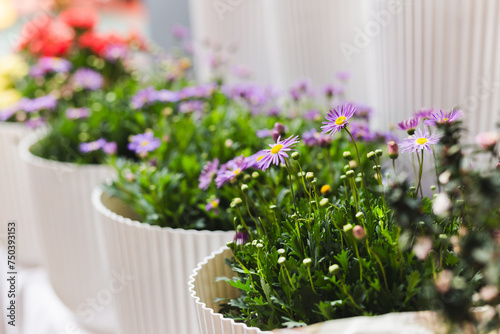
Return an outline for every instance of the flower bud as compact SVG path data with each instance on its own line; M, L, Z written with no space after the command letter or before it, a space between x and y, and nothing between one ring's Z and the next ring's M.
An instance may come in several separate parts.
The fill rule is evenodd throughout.
M300 156L299 152L293 152L291 155L292 159L297 160L299 160Z
M324 198L320 200L320 206L322 207L326 207L329 203L329 202L328 198Z
M232 247L234 243L231 241L229 242L228 243L227 241L226 246L230 248Z
M338 264L334 264L330 266L329 267L329 273L333 275L334 275L340 272L341 269Z
M311 182L312 185L316 185L317 183L317 178L315 177Z
M256 247L260 249L261 249L265 246L261 243L257 243Z
M376 157L376 153L373 151L372 151L367 154L367 158L374 161Z
M342 181L345 181L346 177L346 175L341 175L340 178Z
M381 157L383 155L383 151L380 149L376 149L375 152L378 157Z
M357 166L357 162L355 160L351 160L350 162L349 160L349 166L351 169L355 169Z
M353 170L349 170L346 172L346 176L349 178L354 178L355 176L355 172Z
M253 179L257 179L260 175L259 173L255 171L256 172L253 172L251 176L252 176Z
M356 218L360 221L362 221L364 218L364 214L363 212L359 212L356 214Z
M356 183L361 184L363 180L362 179L361 177L356 177L355 180Z
M282 265L286 260L286 258L284 257L279 257L278 262L279 265Z
M331 192L331 188L330 185L323 185L320 190L320 192L324 195L329 194Z
M272 137L274 142L276 143L279 140L277 139L281 137L279 132L276 130L272 130Z
M309 182L313 181L315 176L313 172L307 172L306 175L306 180Z
M390 158L394 160L395 159L397 159L399 154L398 145L395 141L389 141L387 144L387 151Z
M285 134L286 129L284 125L284 124L277 122L274 125L273 130L277 131L279 135L284 136Z
M352 159L352 156L350 151L347 151L343 152L343 155L344 159L348 161Z
M248 182L251 181L251 176L249 174L245 174L243 178L244 182Z
M242 202L241 198L234 198L231 203L230 205L232 209L233 208L241 206Z
M347 233L351 232L353 228L352 224L347 224L343 226L343 229L345 233Z
M365 229L361 226L360 225L356 225L355 227L354 225L352 232L353 230L353 235L357 240L361 240L365 238L366 237L366 233Z
M269 208L271 211L275 211L277 208L277 206L275 205L270 205Z
M348 164L344 166L344 171L347 171L351 169L350 165Z
M242 192L246 193L246 191L247 193L249 188L247 184L242 184L241 188Z
M298 219L298 215L295 213L291 215L291 218L294 219Z
M281 248L277 250L278 254L282 255L285 254L285 250L282 248Z
M436 190L436 186L435 185L431 185L430 187L431 191L435 191Z
M309 258L307 258L303 260L303 264L308 267L311 266L312 262L313 261Z
M476 143L484 150L487 151L493 150L497 143L499 139L498 134L495 132L485 132L477 135L475 138Z

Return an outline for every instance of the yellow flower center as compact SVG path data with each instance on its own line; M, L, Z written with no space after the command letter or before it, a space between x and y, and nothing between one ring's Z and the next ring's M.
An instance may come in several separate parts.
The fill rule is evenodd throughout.
M428 140L426 138L422 137L422 138L417 139L417 143L420 145L421 145L425 144Z
M264 158L266 156L262 155L264 156L261 156L257 158L257 162L258 162Z
M148 141L144 140L140 143L141 146L145 146L148 145Z
M215 201L211 201L212 206L213 208L217 208L219 204L218 202L214 200Z
M445 123L449 122L449 118L444 118L440 121L438 122L440 123Z
M322 194L324 194L328 193L331 189L330 185L324 185L320 188L322 189L320 190Z
M341 116L337 118L335 122L337 126L338 124L339 126L344 124L346 122L346 118L345 116Z
M241 168L239 168L235 170L234 169L233 174L235 174L236 175L240 173L241 172Z
M276 145L271 149L271 153L273 154L277 154L283 147L283 145L282 144L278 144Z

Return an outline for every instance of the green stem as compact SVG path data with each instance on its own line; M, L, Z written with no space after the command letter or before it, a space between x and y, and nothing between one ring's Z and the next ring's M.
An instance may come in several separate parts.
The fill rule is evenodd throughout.
M287 169L288 173L289 179L291 190L293 200L295 211L296 212L298 212L293 187L293 183L292 181L290 168L289 168L287 160L285 158L285 165Z

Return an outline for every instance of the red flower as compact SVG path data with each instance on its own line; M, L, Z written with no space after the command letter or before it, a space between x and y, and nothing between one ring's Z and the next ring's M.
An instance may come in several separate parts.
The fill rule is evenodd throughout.
M23 28L21 34L21 38L17 47L18 50L25 50L35 57L47 56L48 57L57 57L65 55L70 48L74 37L74 33L72 29L60 22L55 21L49 18L28 22Z
M102 36L89 31L83 34L79 39L78 44L81 48L90 50L97 55L101 56L105 54L104 53L108 44L107 40Z
M71 8L62 12L59 16L60 20L65 23L69 26L76 29L87 30L91 30L96 24L98 20L98 16L94 9L90 8Z

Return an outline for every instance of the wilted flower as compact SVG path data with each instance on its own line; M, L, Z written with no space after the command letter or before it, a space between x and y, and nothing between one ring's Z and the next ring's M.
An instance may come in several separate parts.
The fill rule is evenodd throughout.
M132 136L131 141L128 145L128 149L135 152L136 154L143 155L158 148L161 144L161 139L154 137L153 131L147 131L143 134L140 134Z
M73 76L73 81L75 86L83 89L92 90L96 90L101 89L104 83L104 80L100 73L97 72L88 68L83 68L76 71Z
M424 236L423 238L422 236L417 238L416 242L413 248L413 252L414 252L416 257L420 260L425 260L429 254L432 249L433 245L433 240L429 237Z
M499 138L497 133L492 131L490 132L484 132L477 135L476 134L475 140L478 145L484 150L490 150L494 148L498 142Z
M203 189L204 190L208 189L208 188L217 172L219 163L219 161L216 157L214 160L209 162L204 166L199 178L199 189Z
M273 163L278 166L280 162L284 164L285 162L285 158L289 157L286 152L292 150L293 146L298 142L298 136L290 136L288 139L281 141L279 137L276 144L268 144L272 149L265 150L263 155L257 159L260 161L259 167L264 171L269 167L271 163Z
M323 122L324 126L322 126L322 133L328 134L332 136L337 132L346 127L349 123L349 119L355 114L356 108L354 105L346 103L345 105L339 106L332 111L330 110L326 117L327 122Z
M404 139L403 143L401 143L402 151L403 152L410 150L411 154L416 151L418 152L426 149L430 152L432 152L429 145L437 144L442 136L437 134L430 135L426 130L422 131L423 130L418 129L415 133L408 138Z

